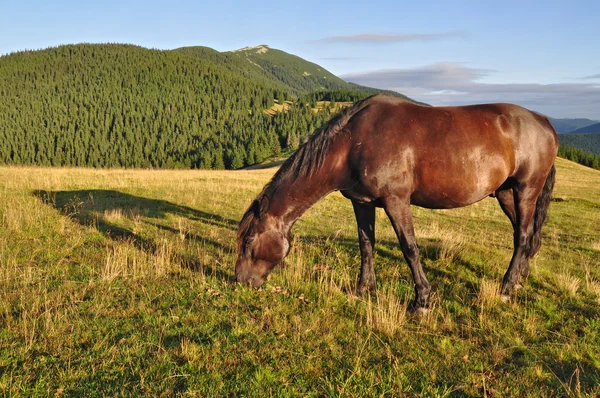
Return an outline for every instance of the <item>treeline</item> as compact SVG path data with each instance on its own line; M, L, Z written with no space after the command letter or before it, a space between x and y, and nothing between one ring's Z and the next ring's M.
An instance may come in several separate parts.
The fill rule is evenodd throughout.
M573 146L560 144L559 147L558 156L562 157L567 159L594 169L600 170L600 156Z
M296 102L288 111L272 117L262 111L274 104L274 98L292 98L280 85L247 78L209 61L177 51L149 50L138 46L105 44L63 46L40 51L14 53L0 58L0 164L107 167L208 168L238 168L259 162L282 151L293 150L315 129L330 117L327 110L316 113L300 102Z
M565 145L572 146L597 155L600 155L600 134L558 134L560 144Z

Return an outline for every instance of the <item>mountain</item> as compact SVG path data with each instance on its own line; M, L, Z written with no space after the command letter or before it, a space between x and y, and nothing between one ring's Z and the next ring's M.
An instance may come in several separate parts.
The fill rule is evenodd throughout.
M171 51L174 53L181 53L199 59L204 62L208 61L238 75L267 84L280 90L289 91L294 88L288 86L276 79L274 79L272 75L265 73L263 69L256 66L250 63L245 59L234 52L220 52L211 48L202 46L193 46L189 47L183 47Z
M201 46L180 48L172 51L180 52L208 60L225 67L229 70L256 80L267 81L271 84L281 88L285 88L296 97L319 91L350 91L364 93L370 95L384 92L404 97L396 92L371 88L347 82L336 76L321 66L294 55L262 44L254 47L248 47L222 53L210 48Z
M580 128L570 132L570 134L600 134L600 123L597 123L583 127Z
M43 50L17 52L0 57L0 164L106 167L237 168L257 163L269 157L294 150L306 137L331 116L329 108L315 113L304 99L320 100L327 96L338 101L356 100L383 91L347 83L317 65L290 54L263 46L222 53L206 47L190 47L164 51L123 44L79 44L60 46ZM275 99L288 101L287 111L270 116L265 111L273 106Z
M247 61L253 67L262 69L267 74L289 86L296 90L304 92L308 92L326 89L338 90L351 88L349 84L318 65L291 54L289 54L280 50L272 49L265 45L261 45L254 47L247 47L230 53Z
M550 121L557 133L569 133L573 132L578 129L598 123L598 121L582 118L577 118L573 119L569 118L549 118Z

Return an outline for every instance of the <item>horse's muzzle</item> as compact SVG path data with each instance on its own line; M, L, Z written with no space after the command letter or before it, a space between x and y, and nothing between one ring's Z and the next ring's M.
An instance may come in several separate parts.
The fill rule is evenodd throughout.
M260 277L259 275L255 275L245 269L236 270L236 281L242 284L252 286L250 287L256 288L260 287L264 282L264 278Z

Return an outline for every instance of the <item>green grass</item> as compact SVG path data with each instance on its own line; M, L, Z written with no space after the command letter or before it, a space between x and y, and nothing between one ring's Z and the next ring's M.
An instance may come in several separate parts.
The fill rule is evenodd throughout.
M364 298L353 295L360 259L351 204L338 194L328 195L295 224L292 252L261 289L254 290L232 283L237 221L273 173L273 169L225 172L209 171L144 171L0 167L0 394L5 395L129 396L133 395L240 396L598 396L600 386L600 172L558 159L557 184L541 251L532 262L532 276L509 304L501 303L497 289L511 257L512 230L496 201L490 198L470 207L445 212L413 208L422 261L433 288L433 310L421 319L405 313L413 293L411 278L388 220L379 210L375 259L378 293Z

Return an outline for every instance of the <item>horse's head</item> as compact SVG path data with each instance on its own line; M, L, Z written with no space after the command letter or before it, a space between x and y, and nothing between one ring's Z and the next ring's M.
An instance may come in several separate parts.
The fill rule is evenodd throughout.
M287 254L290 248L288 235L279 221L267 214L265 209L268 205L268 199L264 198L260 201L255 200L242 219L238 232L238 257L235 269L236 280L241 283L249 284L253 287L260 286L271 271Z

